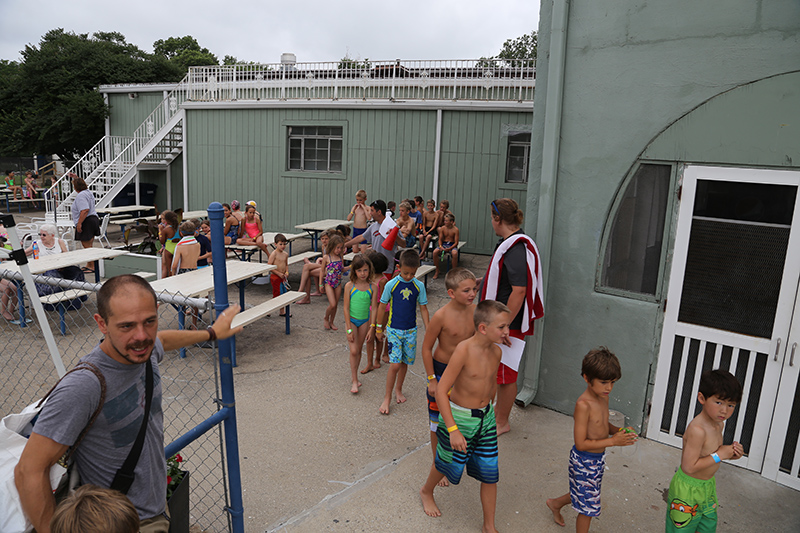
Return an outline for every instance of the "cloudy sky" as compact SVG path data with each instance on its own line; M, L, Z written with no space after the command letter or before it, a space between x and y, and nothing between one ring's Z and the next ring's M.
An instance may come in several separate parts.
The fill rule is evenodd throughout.
M506 39L520 36L538 28L539 3L534 0L405 0L401 2L385 2L373 0L313 0L276 2L267 0L135 0L131 1L69 0L0 0L0 59L20 60L20 52L27 44L38 45L43 33L58 27L77 33L92 33L96 31L117 31L143 50L152 52L152 43L159 39L191 35L221 60L227 54L242 60L263 63L278 62L283 51L295 53L298 61L336 61L346 54L355 59L469 59L497 54Z

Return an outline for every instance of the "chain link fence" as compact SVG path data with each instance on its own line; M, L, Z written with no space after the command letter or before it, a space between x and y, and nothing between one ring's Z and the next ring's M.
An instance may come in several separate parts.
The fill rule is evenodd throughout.
M0 318L0 336L2 343L0 362L0 383L2 416L19 411L40 398L57 382L58 376L46 342L46 331L29 300L22 281L10 281L11 273L0 266L0 288L4 297L4 317ZM217 400L220 396L216 343L187 346L184 359L178 351L167 352L160 366L165 445L219 411ZM193 532L230 531L224 443L221 424L181 450L182 469L190 471L190 524ZM96 296L93 292L86 295L85 301L69 300L58 305L45 305L44 316L64 364L68 370L101 341L102 337L93 316L97 312ZM159 330L178 329L179 305L175 304L175 295L161 294L159 298ZM186 327L206 328L213 322L212 311L186 312ZM24 307L25 324L20 324L20 310L17 301L17 286L22 286L25 294L19 301ZM100 285L75 283L84 288L91 286L96 290ZM40 276L37 281L48 281Z

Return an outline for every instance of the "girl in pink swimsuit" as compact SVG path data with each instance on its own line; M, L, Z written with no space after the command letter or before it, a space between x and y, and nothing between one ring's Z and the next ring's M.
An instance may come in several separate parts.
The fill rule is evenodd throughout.
M237 243L238 245L251 246L257 246L265 253L269 256L269 250L263 239L263 229L261 219L256 216L255 207L248 205L245 212L245 219L240 223L239 236Z

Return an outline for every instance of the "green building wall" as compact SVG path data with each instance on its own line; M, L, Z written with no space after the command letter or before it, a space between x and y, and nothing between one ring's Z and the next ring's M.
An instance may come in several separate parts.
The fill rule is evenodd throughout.
M661 269L662 289L654 298L644 299L600 293L595 288L604 236L613 203L625 180L640 160L797 168L797 74L784 75L800 69L800 4L792 1L731 0L723 6L686 0L671 2L620 0L581 0L568 2L563 88L558 95L547 92L559 89L554 43L560 31L553 32L553 6L564 2L543 1L540 18L536 105L531 148L532 156L526 231L541 240L544 233L553 242L546 263L546 315L536 334L541 336L541 368L538 375L525 371L523 381L538 388L535 403L571 413L575 399L586 386L580 376L581 357L592 347L605 344L621 358L623 377L612 394L611 407L628 415L636 427L645 419L658 352L673 238L669 233L675 212L668 214L668 253ZM543 175L542 159L550 139L542 137L546 124L560 120L560 140L555 177L555 201L551 212L534 200L549 192L550 174ZM555 102L563 96L563 110L548 116L548 98ZM534 350L528 350L526 366L533 369ZM678 185L673 177L673 201L676 207Z
M354 201L355 191L364 188L370 199L399 200L417 195L430 199L433 192L437 109L373 109L366 105L362 108L305 109L288 107L253 109L204 109L198 105L187 109L185 133L190 209L201 209L212 201L255 200L265 219L265 229L293 231L296 224L327 218L345 218ZM444 110L442 122L442 142L438 200L448 199L467 244L465 251L491 254L496 239L488 222L488 204L494 197L512 196L525 205L525 186L503 186L506 158L507 137L503 136L503 124L531 125L532 113L524 111L467 111ZM344 129L343 173L304 175L286 170L286 126L303 124L341 125Z
M131 87L130 92L121 92L107 93L110 110L109 121L109 133L113 136L132 136L136 129L140 126L156 107L162 103L164 98L163 90L150 90L143 88ZM136 98L130 98L128 94L136 94Z

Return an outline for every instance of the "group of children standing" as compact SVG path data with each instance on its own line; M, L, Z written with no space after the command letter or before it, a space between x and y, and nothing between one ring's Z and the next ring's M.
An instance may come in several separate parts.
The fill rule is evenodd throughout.
M418 233L415 216L423 199L416 197L414 211L408 201L401 202L397 222L408 246L419 236L420 252L408 249L400 253L393 275L383 275L389 266L386 256L370 248L356 254L348 270L344 265L346 227L322 233L321 240L325 255L317 262L305 262L299 290L329 297L324 319L325 329L338 330L334 323L340 298L344 292L344 321L349 349L351 394L360 392L359 370L363 345L367 345L367 364L361 375L381 366L382 361L390 363L380 414L389 415L393 392L398 405L406 401L402 389L409 366L415 363L417 336L417 306L425 329L421 356L427 377L428 412L433 460L427 479L419 492L425 514L432 517L442 516L434 497L435 488L459 483L464 470L481 483L480 498L483 514L483 531L494 531L497 488L499 478L497 432L492 401L497 389L496 374L502 355L500 344L507 343L511 318L508 306L490 299L475 305L479 282L471 271L455 266L445 275L445 287L450 300L429 319L425 286L414 277L434 227L440 220L438 252L458 242L458 233L447 233L454 225L453 213L434 212L435 202L429 201ZM723 446L722 429L743 395L739 381L723 369L703 373L697 397L703 409L685 429L681 464L670 484L665 531L715 532L717 500L714 476L722 460L742 458L744 451L738 442ZM577 511L576 532L588 532L592 517L601 515L600 494L607 446L630 446L639 439L632 428L615 427L609 420L609 397L622 372L618 358L603 346L590 351L582 361L581 374L587 386L576 402L574 413L574 445L569 454L569 492L545 502L557 524L565 526L561 509L569 504ZM192 221L180 225L180 238L172 252L172 273L191 267L201 251ZM288 279L287 238L278 234L269 262L277 267L271 274L274 296ZM369 217L364 190L358 192L348 220L355 217L354 238L366 229ZM226 203L226 242L236 217ZM162 226L172 226L170 212L162 213ZM318 293L310 292L311 285L318 281ZM384 338L387 354L382 357Z

